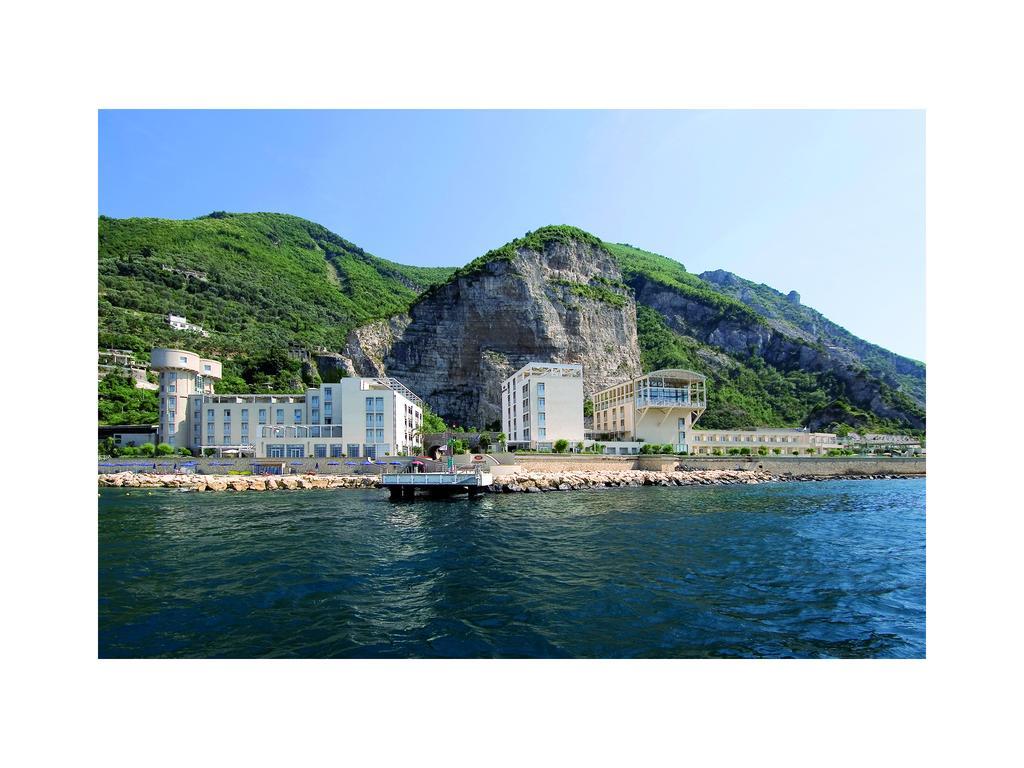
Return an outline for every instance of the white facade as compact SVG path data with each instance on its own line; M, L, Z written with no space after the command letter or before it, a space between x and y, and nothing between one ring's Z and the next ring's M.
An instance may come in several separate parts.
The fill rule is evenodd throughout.
M202 328L202 326L188 322L186 317L172 314L168 314L167 319L168 323L172 329L180 331L186 331L198 333L204 337L209 337L209 333Z
M573 445L584 440L583 398L583 365L530 362L502 383L502 430L507 436L509 445L542 450L551 449L557 440L564 439Z
M159 374L159 410L158 441L177 447L190 447L188 424L188 399L195 394L213 394L213 381L222 378L221 362L204 359L195 353L184 350L161 348L154 348L151 353L151 369Z
M213 394L212 381L204 380L202 388L194 385L184 397L180 396L181 379L175 380L175 400L161 398L161 426L174 418L176 428L159 439L172 445L188 447L195 455L209 447L221 453L262 457L314 457L318 458L371 457L408 453L419 444L419 431L422 425L422 401L396 379L385 377L345 378L340 382L307 389L305 394ZM154 363L160 351L174 354L159 356L163 364L184 358L187 364L192 354L177 350L154 350ZM202 360L199 365L216 364L216 378L220 378L220 363Z
M839 447L837 435L830 433L814 433L803 429L789 428L754 428L752 429L706 430L694 430L691 435L690 453L702 455L728 455L729 449L739 449L748 448L753 453L764 447L772 455L791 455L820 454Z
M635 441L672 446L674 451L683 452L688 450L690 430L706 408L706 378L701 374L683 369L662 369L606 388L594 394L594 420L592 433L596 442L629 443Z

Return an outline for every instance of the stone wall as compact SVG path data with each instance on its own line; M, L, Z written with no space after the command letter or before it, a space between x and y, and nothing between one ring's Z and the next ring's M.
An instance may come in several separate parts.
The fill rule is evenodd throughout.
M130 458L105 459L98 462L98 474L106 474L127 471L144 472L173 473L176 467L182 467L183 462L195 462L194 470L197 474L210 475L226 475L230 472L252 470L253 459L168 457L147 459L136 457ZM363 467L361 458L358 466L348 466L344 463L351 460L346 458L319 458L307 457L303 459L282 459L286 464L286 473L293 468L297 474L313 472L320 474L379 474L385 467L377 465ZM329 462L337 462L331 466Z
M783 475L787 474L825 476L859 475L926 475L926 458L888 457L744 457L708 457L682 456L674 462L679 468L689 470L702 470L761 469L772 474Z

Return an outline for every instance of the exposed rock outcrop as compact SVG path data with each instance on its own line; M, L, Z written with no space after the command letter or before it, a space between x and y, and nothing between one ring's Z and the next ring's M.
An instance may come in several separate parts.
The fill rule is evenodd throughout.
M422 296L411 308L409 318L366 326L353 333L347 351L360 374L374 375L380 365L428 401L447 421L457 424L482 426L500 419L500 382L528 361L584 364L586 394L640 372L635 306L616 263L601 246L582 240L550 240L538 247L514 244L504 255L485 261Z

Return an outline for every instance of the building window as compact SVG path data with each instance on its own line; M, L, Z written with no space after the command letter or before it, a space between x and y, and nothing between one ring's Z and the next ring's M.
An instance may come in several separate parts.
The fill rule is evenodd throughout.
M332 400L332 388L326 387L324 390L324 396L325 404Z
M546 428L542 427L538 427L538 439L542 439L546 438Z
M545 384L542 382L538 382L536 386L536 392L539 397L544 396L545 392Z
M375 397L375 407L377 412L383 413L384 409L384 397Z
M294 423L302 423L302 409L298 408L294 408L293 419Z
M305 447L303 444L293 444L287 446L287 456L290 458L303 458Z
M372 443L375 438L373 429L366 429L366 436L365 438L367 443Z
M545 398L541 397L539 397L537 402L539 410L543 410L545 407Z
M268 446L268 457L277 458L284 457L284 446L279 444L272 444Z
M188 360L189 359L185 356L179 356L179 362L183 364L187 364Z
M230 420L231 416L231 410L229 409L225 409L224 412L224 419L226 420Z
M347 444L347 454L349 458L355 458L359 457L360 453L360 446L357 444Z
M264 425L267 423L267 409L259 409L258 420L259 418L259 424Z
M284 408L278 408L275 413L276 419L276 424L284 424Z
M207 412L207 419L211 421L214 417L214 410L212 409L208 409Z
M316 444L314 447L314 454L316 458L326 458L326 445L320 444Z
M376 440L381 443L384 439L384 430L380 429L376 430Z
M332 444L330 447L330 456L333 458L339 458L343 456L342 448L342 444Z
M243 423L248 422L248 409L241 409L241 419Z
M383 413L376 413L376 424L378 427L382 427L384 422L384 417Z
M311 406L314 407L319 407L319 395L312 395L311 398Z
M320 413L319 409L313 409L311 415L311 419L312 423L320 423Z

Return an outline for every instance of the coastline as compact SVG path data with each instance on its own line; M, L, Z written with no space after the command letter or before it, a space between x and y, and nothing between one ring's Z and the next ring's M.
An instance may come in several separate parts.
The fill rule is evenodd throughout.
M778 474L759 469L725 469L665 471L631 469L615 470L546 472L524 471L496 476L488 493L528 493L624 487L758 484L788 482L817 482L833 479L883 479L924 478L924 473L831 474ZM97 475L100 488L162 488L193 492L302 490L325 489L377 489L383 487L378 475L324 475L302 474L278 476L250 475L190 475L123 472Z

